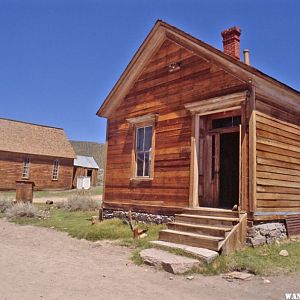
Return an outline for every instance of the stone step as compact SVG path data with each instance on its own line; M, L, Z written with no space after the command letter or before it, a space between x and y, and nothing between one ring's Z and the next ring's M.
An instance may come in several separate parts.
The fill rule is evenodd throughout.
M175 222L185 223L192 224L203 224L221 226L231 226L235 225L239 222L239 218L225 217L205 216L196 215L190 214L176 214L175 217Z
M184 210L183 213L184 214L196 215L209 216L222 217L226 217L239 218L239 212L226 209L210 208L202 207L200 208L189 208Z
M202 262L206 264L210 263L219 256L218 252L211 250L203 248L188 246L186 245L169 242L161 241L151 241L150 243L154 246L163 249L177 249L181 250L185 253L194 257L198 259Z
M219 249L219 244L223 239L224 238L213 236L196 234L187 232L171 230L169 229L165 229L167 230L161 230L159 233L159 240L163 241L170 242L187 245L197 247L206 248L211 250L218 251Z
M179 231L195 233L196 234L208 235L220 237L225 238L226 234L231 231L231 227L224 227L209 225L197 225L185 223L177 222L173 222L167 224L168 229Z
M173 254L166 251L161 250L152 248L153 249L147 249L140 251L140 255L143 260L145 264L151 265L159 269L162 269L168 272L175 274L182 274L190 271L200 266L200 262L198 260L186 257Z

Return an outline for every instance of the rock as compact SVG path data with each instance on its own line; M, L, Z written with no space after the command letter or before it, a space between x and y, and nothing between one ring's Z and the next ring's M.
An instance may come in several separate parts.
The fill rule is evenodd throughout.
M51 205L53 204L53 201L52 200L48 200L47 199L46 204Z
M272 283L271 282L271 281L263 277L262 276L263 283L268 284Z
M247 233L248 237L255 237L256 232L255 228L251 227L252 228L248 228Z
M289 256L289 255L288 251L284 249L285 250L281 250L279 253L279 255L285 257Z
M140 255L143 260L145 264L151 265L159 269L162 269L168 272L175 274L182 274L192 270L194 268L199 266L200 264L198 260L172 254L168 252L162 250L156 249L145 249L140 252Z
M228 279L235 279L244 280L248 280L253 279L251 278L255 275L243 272L233 271L235 272L228 273L223 276L223 278Z
M51 225L50 229L54 229L56 227L52 226Z
M179 249L184 251L187 253L192 255L198 259L206 263L210 263L214 260L219 256L218 252L211 250L203 248L189 246L181 244L174 243L162 241L152 241L151 244L162 248Z
M266 237L261 235L259 235L251 239L251 244L252 242L253 247L267 243L266 242Z
M101 241L95 241L97 242L92 243L92 248L95 248L103 246L102 245Z
M189 276L187 277L186 278L186 279L191 280L195 279L194 278L194 276Z
M173 277L169 277L169 280L174 280L174 278Z

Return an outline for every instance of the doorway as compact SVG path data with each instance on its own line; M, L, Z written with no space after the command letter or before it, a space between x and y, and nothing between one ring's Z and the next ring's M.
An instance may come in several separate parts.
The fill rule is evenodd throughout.
M239 205L240 183L240 130L241 118L239 110L224 114L219 114L202 117L202 125L200 122L200 154L202 153L199 158L200 162L199 167L199 206L204 206L218 208L231 208L235 205Z
M219 196L219 207L226 208L231 208L238 203L239 197L239 132L232 132L230 133L226 133L220 134L220 158L219 160L220 164L219 189L220 187Z

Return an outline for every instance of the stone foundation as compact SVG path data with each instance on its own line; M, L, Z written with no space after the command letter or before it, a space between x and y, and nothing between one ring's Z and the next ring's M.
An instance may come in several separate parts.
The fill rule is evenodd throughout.
M263 224L255 225L252 227L248 228L247 233L247 241L246 239L247 244L254 247L260 245L265 244L269 244L279 239L282 239L287 238L287 234L285 225L286 224L277 222L278 223L267 223Z
M160 215L156 214L144 213L136 212L132 212L131 215L133 220L143 223L148 224L164 224L175 221L175 216ZM103 218L106 219L116 218L123 219L127 219L128 217L128 211L114 210L108 210L104 209L103 212Z

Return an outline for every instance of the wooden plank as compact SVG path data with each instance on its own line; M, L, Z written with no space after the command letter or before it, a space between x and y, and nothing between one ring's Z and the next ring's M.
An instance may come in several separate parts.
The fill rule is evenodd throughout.
M297 210L297 208L300 209L300 201L282 200L257 200L257 203L258 207L262 207L279 208L284 208L288 207L289 208L293 208L293 210Z
M266 138L267 139L289 144L296 146L300 146L300 142L299 141L298 136L296 136L278 129L261 123L257 122L257 136Z
M296 176L287 175L274 173L266 172L262 172L258 171L257 174L257 178L273 179L278 180L287 181L288 183L291 182L299 182L300 184L300 177Z
M257 112L257 120L260 122L274 126L274 122L276 125L276 127L286 131L300 135L300 127L297 125L292 124L289 122L283 121L277 118L275 118L261 112Z
M285 168L269 166L270 165L264 165L258 164L257 167L257 171L266 172L281 174L291 175L300 177L300 170L296 170Z
M273 146L268 145L258 142L257 145L257 149L266 152L270 152L276 154L283 155L292 158L300 159L300 153L284 149Z
M253 86L251 95L249 99L249 109L250 113L249 128L249 208L250 212L254 212L256 207L256 160L257 152L256 145L257 147L256 138L256 122L255 99L255 89Z
M286 212L296 212L300 210L300 208L298 207L292 207L286 206L288 207L267 207L269 208L263 207L259 207L257 208L257 212L274 212L274 214L275 216L277 211L279 213ZM279 217L281 216L277 216L277 219L281 218ZM271 218L271 215L268 217Z
M257 157L257 164L263 166L261 165L270 166L278 167L280 168L290 170L294 170L299 171L300 169L300 165L298 165L294 163L290 163L282 161L277 160L267 159L259 157ZM260 155L260 153L257 154Z
M260 185L283 187L292 188L300 188L300 183L296 182L284 181L280 180L266 179L257 178L257 184Z
M257 188L257 192L273 193L277 193L290 194L300 195L300 188L290 188L286 187L270 186L262 186L258 185Z
M275 193L257 193L257 199L263 200L262 199L266 200L270 199L271 200L282 200L280 199L287 200L292 200L290 201L299 200L300 202L300 194L293 194Z
M292 151L298 153L300 153L300 148L298 146L290 145L292 144L283 143L276 141L268 139L262 138L263 137L258 137L257 139L257 143L259 143L270 146L286 150Z
M287 156L282 154L278 154L274 153L266 152L263 150L262 151L258 150L257 152L257 156L261 158L265 158L269 159L276 160L283 162L291 163L292 164L296 164L297 166L297 168L300 164L300 160L296 158Z
M291 123L296 125L300 125L300 112L293 109L293 110L289 109L288 107L284 106L284 102L279 105L273 103L268 99L266 97L262 97L258 95L256 103L257 107L257 110L274 118Z

